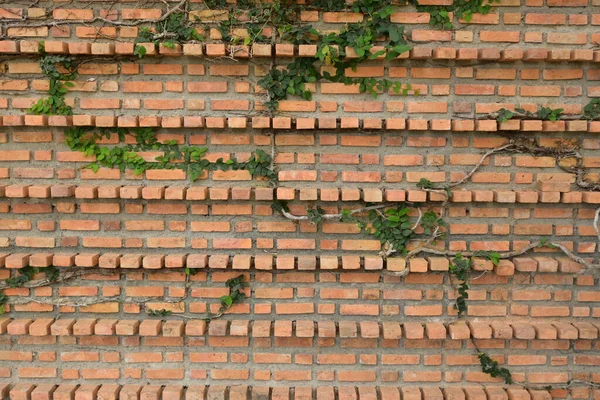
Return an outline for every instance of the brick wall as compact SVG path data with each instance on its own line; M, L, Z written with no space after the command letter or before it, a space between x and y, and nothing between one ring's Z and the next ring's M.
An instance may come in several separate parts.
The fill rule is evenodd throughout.
M317 204L330 214L368 204L408 202L414 219L418 209L439 211L444 197L416 188L421 177L440 185L462 179L480 160L484 152L515 140L532 139L545 148L577 147L589 181L599 180L600 123L578 117L591 98L600 95L599 4L598 0L501 0L491 13L456 22L452 30L435 30L428 25L429 16L405 5L391 19L403 25L413 49L395 61L370 60L348 74L359 77L388 77L413 85L407 97L388 93L372 98L352 86L323 82L312 84L313 100L286 99L274 115L265 112L265 94L255 83L273 63L283 66L294 57L314 54L314 45L223 45L214 22L224 19L223 12L207 12L202 3L190 2L189 10L201 20L208 42L153 48L141 60L133 55L138 28L101 22L98 17L118 22L158 18L166 12L165 3L75 2L4 3L0 9L0 232L0 279L19 276L18 267L41 268L34 281L13 289L3 285L7 301L0 325L0 393L10 399L363 399L598 399L600 379L600 294L597 275L555 248L541 247L498 263L476 259L466 316L458 320L448 257L421 253L411 259L381 256L382 245L352 224L328 220L319 225L286 219L270 207L274 200L288 201L291 214L302 215ZM514 252L544 237L561 244L589 262L598 262L598 237L593 225L600 194L576 185L576 175L563 171L554 156L508 152L493 154L452 197L446 208L447 235L433 244L437 250ZM277 188L245 171L212 171L193 183L182 170L150 170L139 176L128 170L83 168L93 159L65 146L64 131L69 126L154 127L159 139L208 147L207 159L246 158L259 148L272 155L278 175ZM39 66L39 40L49 54L68 54L85 61L66 97L74 116L36 116L25 111L49 89ZM531 119L499 122L489 116L501 108L520 107L533 112L541 106L564 109L565 119L554 122ZM229 278L244 274L247 298L210 323L204 320L208 311L217 313ZM346 22L361 21L361 14L303 11L301 18L323 30L341 30ZM476 351L484 351L511 371L517 386L481 372ZM44 285L43 268L56 267L65 281ZM172 314L152 317L146 311L165 309ZM118 144L114 135L103 143ZM198 272L188 277L184 267Z

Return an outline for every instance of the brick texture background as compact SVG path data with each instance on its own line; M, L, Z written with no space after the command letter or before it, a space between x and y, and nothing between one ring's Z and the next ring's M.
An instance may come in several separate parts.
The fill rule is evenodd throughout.
M82 277L51 286L4 289L11 303L0 320L0 392L11 399L334 399L599 399L600 389L571 381L600 382L600 294L597 276L553 249L543 248L494 265L479 259L474 272L467 319L457 321L447 257L420 255L407 262L401 258L382 259L380 244L349 223L325 222L319 226L287 220L270 209L274 199L289 201L291 212L300 216L316 204L332 214L363 203L406 202L436 209L442 199L415 187L422 177L437 183L458 181L478 162L484 152L516 138L535 138L541 146L577 145L592 181L600 171L600 121L497 121L487 116L501 108L564 108L566 116L575 116L600 90L600 2L596 0L501 0L489 15L475 15L470 23L455 21L454 30L435 30L428 25L429 15L402 6L391 20L404 25L413 49L398 60L365 62L350 76L391 78L410 83L418 95L398 96L391 93L372 98L342 84L316 82L312 101L284 100L273 117L264 112L265 93L255 84L273 62L283 65L293 57L314 54L314 45L225 46L213 22L224 19L223 12L207 12L202 3L190 2L190 8L206 25L207 42L150 49L142 61L132 56L138 28L99 23L96 16L121 21L161 17L165 3L99 2L7 2L0 6L0 22L45 21L44 7L55 7L50 17L57 26L9 27L0 32L0 278L5 279L25 265L86 272ZM592 224L600 193L580 190L573 175L559 169L554 158L508 153L491 156L466 184L459 187L447 208L448 235L437 243L438 248L459 251L519 249L544 236L596 262L599 242ZM155 127L160 139L208 147L208 158L248 157L257 148L273 154L280 184L276 189L242 171L210 172L194 183L180 170L151 170L140 176L114 169L82 169L91 159L63 144L63 130L70 125L108 127ZM35 56L43 39L47 52L87 59L66 98L76 114L71 117L26 115L26 110L49 89ZM248 279L247 299L207 325L206 310L218 311L219 297L228 293L224 281L242 273ZM508 386L480 371L475 345L509 368L517 381L530 387ZM363 19L361 14L304 11L301 18L324 30L340 30L346 23ZM144 308L172 310L171 317L148 317ZM187 282L183 266L200 271ZM392 274L409 268L404 278Z

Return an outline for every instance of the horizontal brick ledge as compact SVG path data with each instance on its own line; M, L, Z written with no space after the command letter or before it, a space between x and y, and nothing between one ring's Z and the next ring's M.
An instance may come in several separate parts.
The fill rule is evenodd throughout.
M321 338L391 340L440 340L495 339L508 340L512 339L527 340L593 340L599 337L600 323L596 321L566 321L556 322L543 320L532 322L507 322L503 321L485 322L407 322L385 321L333 321L293 320L277 319L276 321L262 320L215 319L208 323L203 319L143 319L83 318L76 319L68 318L6 318L0 318L0 334L9 335L52 336L83 336L96 335L103 336L182 337L213 336L217 337L292 338Z
M444 272L449 270L449 258L422 253L421 257L415 257L409 260L401 257L392 257L385 259L375 254L366 256L352 255L339 256L335 255L323 255L319 256L286 254L275 256L263 254L214 254L200 253L156 254L146 255L138 253L123 253L65 252L56 253L46 252L42 253L23 248L17 253L0 253L0 268L16 269L28 265L35 267L44 268L52 266L60 268L79 267L84 268L119 269L144 269L148 270L182 268L218 270L257 271L286 270L309 271L378 271L385 270L392 273L402 273L408 268L410 273ZM500 276L513 276L515 272L530 273L577 273L585 267L568 258L560 256L552 257L548 252L534 253L501 261L496 267L487 259L475 257L471 267L476 271L488 271Z
M351 203L363 202L374 203L397 202L421 203L426 202L442 202L445 197L437 193L427 192L414 188L414 182L405 182L406 189L399 188L397 183L394 188L363 188L359 187L329 188L298 188L281 186L276 189L268 187L231 187L149 185L93 185L45 184L27 183L0 185L0 198L21 199L25 198L48 199L74 198L83 200L94 199L131 199L182 201L264 201L269 202L274 200L310 202L319 200L326 203L346 202ZM600 194L580 191L569 191L570 183L538 182L539 190L454 190L450 202L463 204L480 203L521 204L553 204L557 203L572 204L600 204Z
M146 57L162 56L175 57L187 56L212 58L217 57L231 57L235 59L268 58L274 55L284 59L295 55L301 57L315 57L317 43L297 45L282 43L275 44L231 45L222 42L177 44L172 48L160 44L157 49L153 43L138 43L123 41L111 41L101 42L89 40L66 41L62 40L45 40L48 53L54 54L68 54L72 56L91 56L100 57L129 56L134 57L135 45L146 47ZM521 48L501 49L497 46L488 47L470 43L457 43L447 42L444 47L436 47L430 44L416 45L408 52L402 53L396 59L474 61L479 60L489 61L493 60L505 63L516 62L559 62L563 61L600 63L600 51L592 49L556 48L552 46L533 48ZM0 48L0 54L39 54L38 40L5 40ZM346 48L347 58L357 58L356 54L352 48ZM384 47L377 45L375 51ZM380 55L378 59L383 59L385 55Z
M445 118L433 119L403 117L387 118L325 117L321 118L305 117L282 117L252 116L248 117L230 116L158 116L136 115L119 116L111 115L78 114L70 116L52 116L13 114L0 117L0 126L9 127L32 126L67 127L78 126L82 127L93 126L104 128L117 127L129 128L142 127L150 127L170 129L195 128L218 129L259 129L290 130L369 130L459 132L535 131L544 132L587 132L596 133L600 132L600 121L578 120L563 120L555 122L538 120L511 120L504 122L498 122L493 119L449 119Z
M458 386L445 387L431 386L420 387L412 385L400 386L378 386L360 385L328 386L322 383L314 387L309 386L293 387L282 385L274 387L241 385L237 386L215 385L206 386L202 385L190 386L172 385L106 384L87 384L81 385L59 383L53 384L21 383L1 384L0 393L5 399L8 395L12 399L29 399L28 394L35 394L35 398L54 399L59 399L94 400L142 399L147 400L200 400L204 399L219 400L227 399L234 400L247 400L251 399L274 400L368 400L378 399L383 400L455 400L472 399L476 400L497 399L530 400L552 400L551 393L545 390L528 390L518 387L502 388L494 385L486 386L481 385L464 387Z

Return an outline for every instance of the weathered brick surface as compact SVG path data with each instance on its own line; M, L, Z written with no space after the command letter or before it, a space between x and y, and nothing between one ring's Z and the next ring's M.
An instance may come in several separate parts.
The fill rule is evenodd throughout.
M147 44L146 58L132 57L139 27L104 24L98 17L120 22L160 18L165 12L164 4L81 2L2 3L0 21L55 20L55 26L9 27L0 33L0 259L0 279L16 276L18 267L57 267L61 273L84 271L81 277L49 286L3 289L11 303L0 320L0 396L12 399L273 399L599 399L597 387L570 384L582 381L600 383L600 295L598 277L553 248L539 248L494 266L489 260L475 259L466 320L458 322L453 306L457 293L448 274L449 260L443 256L421 254L410 260L382 257L380 242L360 232L354 224L327 220L321 226L288 220L271 210L273 200L287 200L293 215L306 215L307 207L318 205L331 214L366 203L409 202L412 218L421 209L438 209L443 197L416 188L421 177L440 184L461 180L486 151L518 138L536 139L540 146L559 147L567 142L578 149L590 180L597 181L600 171L600 122L572 119L558 121L514 120L500 123L488 116L500 109L563 108L568 119L580 114L591 98L600 95L599 4L597 0L502 1L489 13L442 31L429 27L429 15L402 6L391 20L404 25L413 49L392 61L374 60L362 64L347 76L396 79L413 85L407 97L385 92L375 99L360 93L357 87L325 82L310 84L313 100L281 100L279 114L266 116L264 92L256 83L274 59L283 66L293 55L312 56L315 45L261 44L234 47L223 44L216 23L227 20L227 13L190 1L190 18L199 18L207 41L166 47ZM580 188L554 157L502 152L487 159L466 184L457 187L448 205L447 234L435 246L452 251L514 251L542 238L550 238L590 261L598 261L598 236L592 225L600 194ZM182 170L149 170L139 177L131 171L83 169L94 158L69 151L62 134L68 126L155 127L159 139L208 148L207 159L247 159L256 148L274 154L279 183L277 189L243 171L211 171L192 183ZM74 116L29 116L25 111L48 91L48 82L37 63L38 41L45 41L45 52L87 58L66 98ZM204 321L207 311L217 312L227 279L241 274L247 278L246 299L213 322ZM303 11L301 19L327 31L364 18L359 13ZM504 387L501 380L480 372L477 348L511 370L515 381L535 388ZM148 316L144 308L171 310L172 316ZM183 267L198 271L187 279ZM144 153L151 162L159 153Z

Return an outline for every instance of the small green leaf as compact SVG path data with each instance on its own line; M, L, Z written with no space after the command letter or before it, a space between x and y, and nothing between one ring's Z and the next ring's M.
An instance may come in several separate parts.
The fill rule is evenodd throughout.
M220 299L223 304L229 307L230 306L233 304L233 299L231 296L225 295L220 298Z

